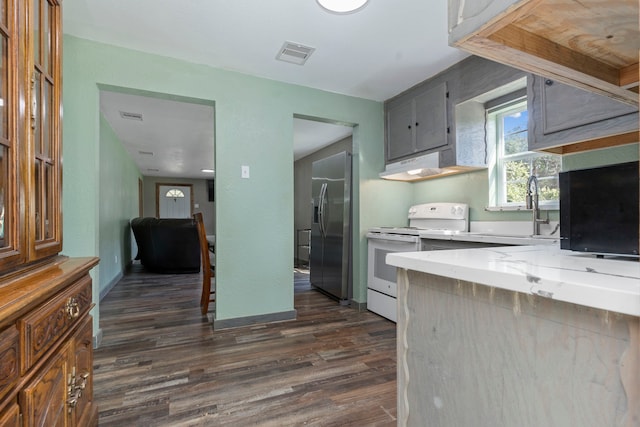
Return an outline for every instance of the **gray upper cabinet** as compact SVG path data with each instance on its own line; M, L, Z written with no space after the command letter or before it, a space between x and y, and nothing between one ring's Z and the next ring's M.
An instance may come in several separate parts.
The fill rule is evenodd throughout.
M416 96L415 101L415 123L414 121L416 140L415 138L416 151L421 152L430 150L447 145L447 99L448 95L447 88L447 83L443 82L428 90L424 93Z
M460 171L486 167L485 109L484 103L512 91L526 88L526 72L475 56L470 56L401 94L385 102L386 164L424 154L438 153L439 168L455 168Z
M409 157L419 154L447 145L447 82L441 83L415 93L411 92L389 102L386 107L386 156L387 162Z
M413 118L413 100L409 100L392 105L387 109L386 114L387 160L392 160L404 157L414 153Z
M618 143L626 143L626 136L637 141L638 119L638 109L625 103L620 102L608 97L563 84L557 81L531 74L528 79L529 139L529 149L538 150L586 141L594 141L604 138L610 138L608 145L616 145L616 135Z

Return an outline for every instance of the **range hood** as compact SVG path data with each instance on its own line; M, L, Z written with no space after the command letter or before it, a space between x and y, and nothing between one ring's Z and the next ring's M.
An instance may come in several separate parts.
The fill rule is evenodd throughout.
M440 168L440 152L436 152L411 158L396 162L387 164L384 172L379 174L380 178L389 180L406 181L417 181L447 174L455 173L461 171L450 168Z

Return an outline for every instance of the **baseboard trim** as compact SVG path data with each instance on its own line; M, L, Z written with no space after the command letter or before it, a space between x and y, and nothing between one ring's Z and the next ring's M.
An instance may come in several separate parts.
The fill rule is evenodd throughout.
M123 272L121 271L108 283L106 287L101 290L99 296L99 301L102 301L103 299L123 277Z
M268 323L292 320L295 320L297 316L297 310L292 310L290 311L279 312L273 313L227 319L213 320L214 330L222 329L226 329L251 325L264 323Z
M367 303L365 302L359 302L352 300L351 301L350 306L359 312L363 312L367 310Z
M100 328L96 331L96 335L93 338L93 348L96 349L100 346L103 337L103 333L101 328Z

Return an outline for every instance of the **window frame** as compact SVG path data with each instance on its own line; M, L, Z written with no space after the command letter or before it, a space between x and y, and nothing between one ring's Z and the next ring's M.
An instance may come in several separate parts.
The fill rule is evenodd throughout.
M527 98L518 98L486 110L486 126L488 138L488 143L493 145L495 153L491 162L490 183L490 205L487 210L521 210L526 209L525 201L507 202L507 190L506 163L510 161L528 160L546 156L555 156L551 153L541 153L530 150L508 155L504 154L505 143L504 136L504 123L501 119L514 113L528 111ZM546 210L559 210L559 199L554 200L540 200L539 207ZM530 131L527 126L526 132ZM489 135L493 136L492 141Z

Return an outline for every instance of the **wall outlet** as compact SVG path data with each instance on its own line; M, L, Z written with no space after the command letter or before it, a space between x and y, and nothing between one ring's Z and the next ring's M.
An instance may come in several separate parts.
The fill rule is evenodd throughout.
M241 178L245 178L246 179L250 178L250 167L246 165L242 165L244 166L241 166Z

